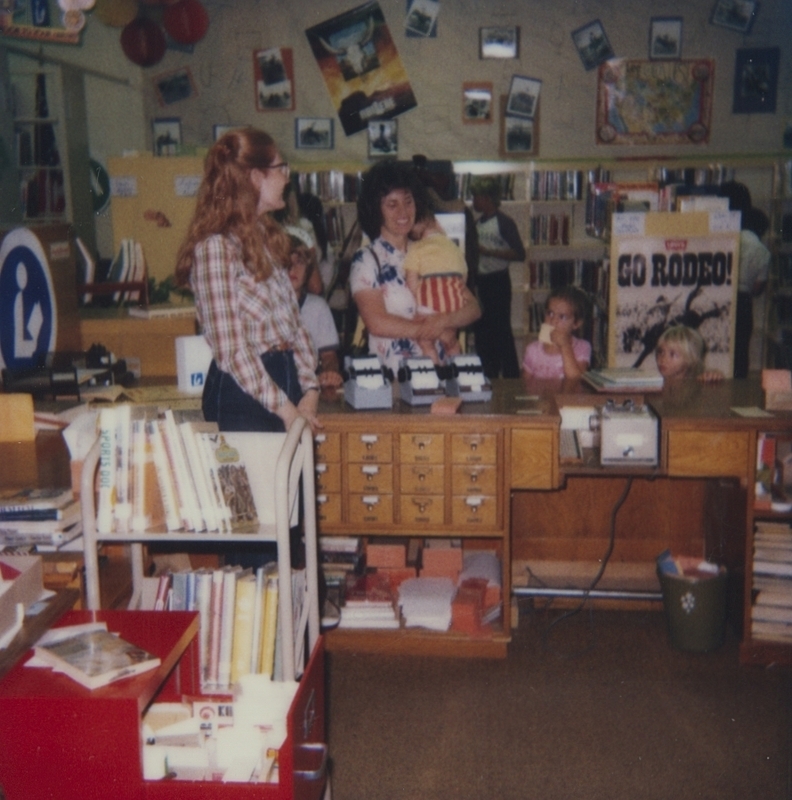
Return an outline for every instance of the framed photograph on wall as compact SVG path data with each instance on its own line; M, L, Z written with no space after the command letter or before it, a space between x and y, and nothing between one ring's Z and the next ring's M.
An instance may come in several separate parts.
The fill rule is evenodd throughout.
M154 118L152 122L153 152L155 156L174 156L178 155L180 150L182 141L181 126L181 122L179 118Z
M534 119L527 119L505 115L507 105L508 95L500 95L500 132L499 153L503 158L516 159L538 155L539 121L539 108L536 106Z
M369 158L375 158L389 156L396 156L398 153L398 133L397 120L377 120L368 123L368 154Z
M538 103L542 80L523 76L515 75L512 76L506 109L506 115L530 119L534 117L536 107Z
M736 50L733 101L733 114L755 113L775 113L779 66L780 50L777 46L773 48L742 48Z
M614 53L601 22L597 19L573 31L571 35L586 71L593 69L602 63L614 57Z
M676 59L681 58L682 30L682 17L653 17L650 23L649 46L649 58L653 60Z
M261 111L294 110L294 77L292 48L273 48L253 52L254 70L254 81L256 101L256 110Z
M332 118L303 117L295 119L295 149L334 149L334 130Z
M479 58L484 59L515 59L519 57L519 27L492 26L479 28Z
M440 8L440 4L438 0L411 0L405 22L406 33L422 37L436 36L436 22Z
M237 128L238 126L231 125L225 124L214 124L213 127L213 141L216 141L222 136L226 133Z
M464 123L491 123L493 116L493 84L489 82L464 82L463 87L463 98L462 119Z
M188 66L174 71L155 76L153 81L160 106L166 106L190 98L198 94L191 72Z
M759 8L759 3L754 0L717 0L713 8L710 20L711 24L731 29L746 34L750 32Z

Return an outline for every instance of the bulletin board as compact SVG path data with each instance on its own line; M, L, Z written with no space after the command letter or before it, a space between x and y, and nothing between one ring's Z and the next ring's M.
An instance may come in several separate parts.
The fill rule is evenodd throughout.
M684 324L697 329L706 342L706 369L717 369L730 376L733 370L735 315L738 278L740 214L732 211L695 212L613 213L612 225L608 341L608 366L641 368L656 373L654 349L662 332L673 324Z
M150 279L154 277L158 283L174 273L178 251L183 241L194 212L197 190L203 175L203 157L193 156L156 157L147 153L131 157L108 158L111 194L110 208L114 243L114 254L118 252L122 239L131 238L141 243Z

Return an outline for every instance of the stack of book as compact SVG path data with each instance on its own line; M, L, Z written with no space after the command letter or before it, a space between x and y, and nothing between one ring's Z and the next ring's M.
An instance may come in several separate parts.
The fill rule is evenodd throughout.
M608 369L591 370L583 374L583 379L599 392L635 392L658 391L662 390L663 384L663 377L659 374L632 368L612 368Z
M59 549L81 535L82 527L80 502L74 498L72 488L36 488L0 490L0 547L34 546L40 551Z
M327 586L338 586L344 584L349 573L360 574L364 564L363 546L361 537L355 536L319 536L319 561Z
M792 528L787 522L757 521L755 525L753 561L753 587L756 594L752 610L752 638L786 642L792 641Z
M180 531L258 532L260 526L254 493L245 462L237 448L230 445L214 424L186 419L178 421L171 409L152 414L141 408L124 404L101 409L98 419L100 446L97 530L99 534L144 532L153 528Z
M282 680L281 635L278 613L280 593L277 563L272 562L254 571L237 566L230 566L164 573L156 580L156 592L152 603L142 604L155 610L197 611L199 615L199 642L201 683L204 691L226 692L246 674L264 674L275 680ZM298 676L301 672L304 633L306 629L308 607L304 570L292 570L292 590L295 638L295 663Z
M361 576L349 575L346 580L344 603L340 612L339 628L362 628L395 629L400 627L400 621L390 581L387 576L376 571L371 571Z

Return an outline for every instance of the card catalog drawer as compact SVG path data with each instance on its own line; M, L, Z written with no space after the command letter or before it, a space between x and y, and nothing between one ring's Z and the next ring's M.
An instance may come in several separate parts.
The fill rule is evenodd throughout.
M476 463L495 464L497 456L497 438L495 434L453 434L452 439L452 463Z
M403 494L443 494L445 469L443 464L402 464L400 468L401 490Z
M391 463L393 459L392 450L392 434L358 434L348 434L347 441L347 447L348 461L353 462L384 463Z
M349 494L349 511L350 523L357 524L393 524L393 499L391 494Z
M452 497L452 525L457 526L472 526L486 528L497 528L497 497L486 495L470 495L465 497L456 496Z
M400 499L401 519L401 525L442 525L444 521L444 497L440 495L407 495L403 494Z
M341 497L340 493L329 493L325 494L319 493L316 498L317 502L317 519L320 523L333 524L341 523Z
M353 493L376 494L391 494L393 490L393 468L391 464L368 464L354 463L347 466L349 492Z
M325 433L323 432L315 435L314 439L315 451L315 462L339 462L341 459L340 434L336 432Z
M456 495L471 494L495 495L497 487L497 471L495 466L487 465L454 464L452 468L452 494Z
M406 463L442 463L444 459L444 436L440 433L402 433L400 437L400 448L401 462Z
M316 489L317 493L341 492L341 466L340 462L318 462L315 464L316 482Z

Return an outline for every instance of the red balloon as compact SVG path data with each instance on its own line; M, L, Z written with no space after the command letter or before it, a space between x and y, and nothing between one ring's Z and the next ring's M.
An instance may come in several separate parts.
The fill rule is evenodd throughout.
M134 63L142 67L149 67L158 63L164 55L166 48L166 39L163 31L155 22L143 17L135 19L124 27L120 37L122 49L127 57Z
M208 15L200 0L180 0L174 4L167 6L163 12L163 25L168 34L177 42L184 44L193 44L199 41L206 34L209 23Z

